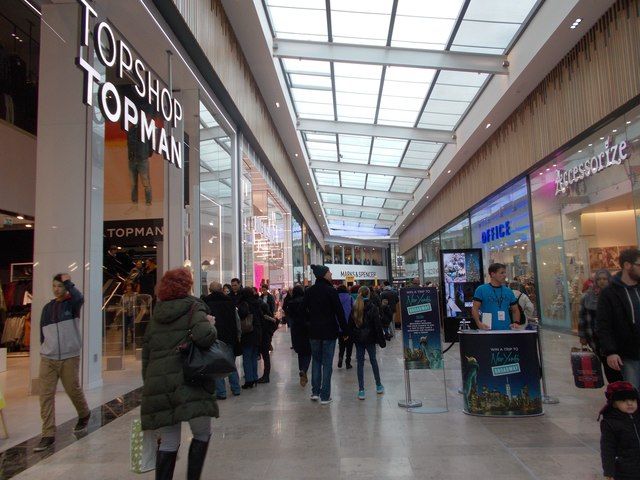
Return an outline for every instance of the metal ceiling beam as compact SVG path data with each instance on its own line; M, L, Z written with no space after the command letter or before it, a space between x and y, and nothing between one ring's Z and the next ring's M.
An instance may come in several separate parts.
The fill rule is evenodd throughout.
M273 43L272 53L274 57L343 62L363 64L436 69L504 75L508 74L508 61L506 55L497 55L435 50L428 50L381 46L346 44L300 40L292 40L276 38Z
M393 209L381 207L365 206L352 205L336 203L323 202L322 205L325 209L332 209L341 210L356 211L372 213L378 213L396 215L402 215L402 210L398 209Z
M232 172L230 168L225 170L208 172L202 172L200 175L200 182L220 181L231 180L232 176Z
M384 125L369 124L352 122L342 122L326 120L306 119L299 119L297 123L297 129L301 131L321 133L332 133L354 135L380 137L442 143L455 143L454 135L452 131L448 131L418 128Z
M392 221L388 221L372 219L364 218L357 218L345 216L330 215L326 217L328 221L342 221L356 223L371 225L377 225L389 227L395 223Z
M413 200L413 195L404 193L372 190L353 188L326 186L318 186L317 190L320 193L328 193L361 196L365 196L377 198L394 199L408 201Z
M420 178L429 178L428 170L421 169L384 166L378 165L343 162L319 161L313 159L310 163L310 168L317 169L340 171L357 173L372 174L377 174L401 177Z
M200 141L213 140L222 138L229 137L229 134L224 131L225 130L218 126L216 127L202 128L200 131Z

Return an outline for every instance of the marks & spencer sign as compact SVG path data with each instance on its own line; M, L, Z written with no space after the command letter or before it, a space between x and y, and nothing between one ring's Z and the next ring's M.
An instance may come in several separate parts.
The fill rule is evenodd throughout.
M160 80L142 60L134 55L134 50L123 38L117 38L112 27L108 22L100 20L95 9L89 5L88 0L78 0L82 8L80 48L75 64L84 72L83 93L83 102L89 106L93 106L93 83L99 84L97 97L98 105L104 117L113 123L119 123L125 132L135 129L139 132L139 140L148 145L170 163L182 169L183 143L171 133L183 120L183 109L179 101L173 97L171 90L161 84ZM126 76L134 79L134 87L131 91L139 98L130 98L109 81L102 81L102 76L82 55L89 47L92 34L95 57L107 68L114 68L117 79L122 79ZM161 116L165 124L164 128L157 125L154 115ZM92 33L90 28L91 18L97 19Z
M565 193L568 187L573 184L582 181L590 176L594 175L613 165L619 165L630 156L629 147L626 141L622 141L616 144L612 143L610 136L604 143L604 150L588 159L581 162L579 164L565 170L561 169L556 169L556 188L555 195Z

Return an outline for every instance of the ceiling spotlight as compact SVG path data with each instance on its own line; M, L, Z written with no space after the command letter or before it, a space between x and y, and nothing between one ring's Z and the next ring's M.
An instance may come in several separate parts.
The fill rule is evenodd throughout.
M308 186L311 184L308 182L306 182L306 185Z
M631 124L631 121L627 121L626 123L627 125Z
M22 215L18 215L16 218L19 220L23 220L24 218Z
M280 103L279 102L275 102L275 106L278 108L280 108Z
M428 196L427 194L426 199L429 199L429 195Z
M294 156L297 157L299 156L298 153L295 153Z
M26 224L25 227L28 228L32 228L32 224Z
M448 171L447 169L447 174L450 174L451 172L450 168Z
M491 127L491 123L487 123L485 127L487 129Z

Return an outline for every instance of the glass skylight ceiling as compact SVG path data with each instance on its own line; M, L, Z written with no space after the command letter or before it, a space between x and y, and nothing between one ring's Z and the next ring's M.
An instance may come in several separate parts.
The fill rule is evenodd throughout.
M273 34L276 39L343 44L434 50L445 50L487 54L505 54L530 18L541 0L325 0L263 0ZM328 61L282 58L280 62L296 113L300 120L320 120L371 125L394 126L449 132L455 129L490 78L491 74ZM416 175L415 170L404 173L397 168L418 169L427 172L444 147L442 143L338 133L320 133L304 130L302 136L313 174L323 204L331 234L359 231L364 235L385 234L420 185L425 175ZM359 189L362 195L353 195Z

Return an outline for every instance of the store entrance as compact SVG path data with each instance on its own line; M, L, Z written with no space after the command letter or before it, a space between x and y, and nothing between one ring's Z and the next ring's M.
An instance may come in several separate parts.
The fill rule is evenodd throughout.
M620 270L619 255L622 250L637 247L636 214L632 195L630 191L618 195L613 193L609 198L603 198L600 202L581 207L574 205L566 205L563 209L564 246L571 313L571 328L577 332L581 299L584 292L592 285L593 277L598 270L605 269L614 274Z

